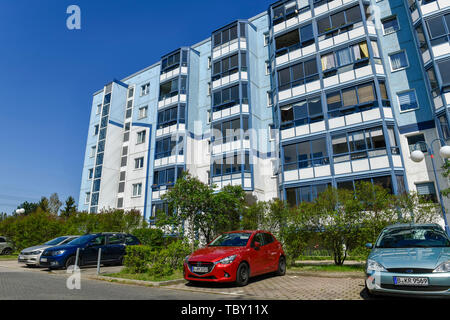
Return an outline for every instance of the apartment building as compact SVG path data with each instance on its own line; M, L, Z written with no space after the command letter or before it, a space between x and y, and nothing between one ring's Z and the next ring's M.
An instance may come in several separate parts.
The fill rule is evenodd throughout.
M147 220L153 221L157 210L168 211L161 197L172 187L182 172L187 170L204 182L215 185L217 190L227 185L239 185L257 200L284 199L292 205L313 199L328 186L353 189L355 182L363 180L382 185L396 194L413 190L438 202L436 182L442 188L448 188L448 180L441 178L435 182L430 157L421 163L410 161L410 153L422 140L437 150L450 138L447 102L450 77L449 43L450 27L450 1L356 0L295 0L276 2L265 11L250 19L238 20L211 32L211 37L189 47L182 47L161 57L160 61L122 80L114 80L94 94L79 201L79 209L94 212L107 208L139 209ZM436 163L439 169L443 161L436 157ZM419 146L424 152L428 151L424 143Z

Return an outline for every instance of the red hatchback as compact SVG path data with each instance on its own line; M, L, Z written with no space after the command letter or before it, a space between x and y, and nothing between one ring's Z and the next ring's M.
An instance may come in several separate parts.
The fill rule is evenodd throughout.
M249 278L255 276L271 272L275 272L279 275L284 275L286 271L286 258L281 244L271 233L263 231L235 231L222 234L204 248L196 251L185 259L184 268L184 278L189 281L193 282L197 281L220 282L234 282L240 286L245 286L248 282Z

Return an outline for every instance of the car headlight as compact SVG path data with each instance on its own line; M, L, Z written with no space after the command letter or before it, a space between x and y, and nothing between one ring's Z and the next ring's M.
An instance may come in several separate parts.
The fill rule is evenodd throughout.
M381 271L385 272L387 271L382 265L377 262L373 260L368 260L367 263L367 272L374 271L376 271L381 272Z
M446 261L438 266L433 272L434 273L441 273L450 272L450 261Z
M190 257L190 255L187 255L184 260L185 263L187 264Z
M42 253L44 251L40 250L36 250L38 251L34 251L29 254L33 255L38 255Z
M54 256L62 255L65 251L66 250L57 250L59 251L55 251L51 252L51 255Z
M229 256L216 262L215 264L230 264L234 261L237 256L238 255L231 255L233 256Z

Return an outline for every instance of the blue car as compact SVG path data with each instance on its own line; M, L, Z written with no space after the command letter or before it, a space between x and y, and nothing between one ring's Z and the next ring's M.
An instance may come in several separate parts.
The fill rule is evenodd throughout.
M369 294L373 294L429 297L450 297L450 238L438 224L397 224L384 229L379 236L375 245L367 244L367 248L373 248L367 260L366 271L366 288Z
M97 264L99 251L101 247L101 264L108 265L118 264L119 265L123 263L123 258L126 252L125 250L127 245L140 245L140 241L133 235L120 233L99 233L97 234L90 234L82 236L64 245L53 247L45 250L40 257L40 265L52 269L67 268L72 265L75 265L77 249L79 249L78 266L91 265Z

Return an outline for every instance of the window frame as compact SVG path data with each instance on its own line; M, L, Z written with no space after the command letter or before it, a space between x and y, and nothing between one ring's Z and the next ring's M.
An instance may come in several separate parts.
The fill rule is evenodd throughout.
M419 101L418 101L416 89L414 88L412 89L405 90L397 92L396 92L398 107L399 105L399 112L401 113L405 113L413 111L420 109ZM414 96L417 107L409 109L403 110L402 111L400 100L400 95L403 94L410 93L408 92L413 92L414 94Z
M402 49L388 54L390 66L390 69L391 73L392 73L404 70L410 67L408 55L407 56L406 50ZM406 66L403 66L397 69L394 69L393 67L392 60L392 56L399 54L399 53L403 53L405 57L406 62Z

